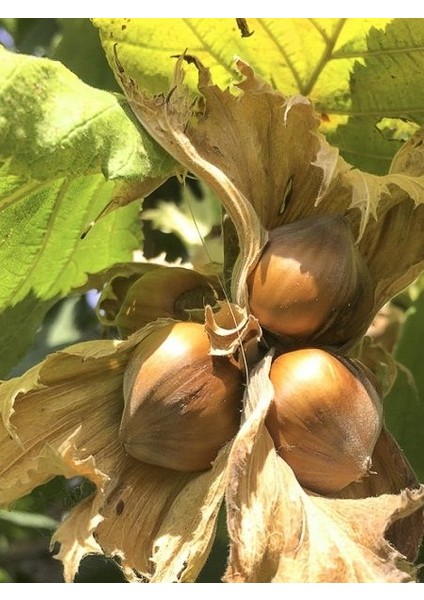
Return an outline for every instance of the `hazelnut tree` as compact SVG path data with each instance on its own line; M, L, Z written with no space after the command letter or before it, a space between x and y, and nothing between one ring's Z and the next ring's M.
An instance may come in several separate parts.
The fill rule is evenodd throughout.
M53 24L61 30L44 58L1 49L0 156L0 217L2 278L0 424L0 518L20 514L34 491L42 493L59 477L88 484L88 490L55 527L52 537L66 582L75 580L83 557L96 554L114 558L126 581L187 582L198 580L216 539L227 536L222 580L228 582L407 582L419 580L419 553L424 533L423 407L419 339L423 326L420 276L424 268L424 133L422 20L404 19L95 19ZM58 302L97 291L96 330L89 341L80 336L28 365L24 359ZM182 239L181 259L175 262L164 252L154 227ZM185 203L157 201L169 182L180 186ZM75 32L83 30L87 41L77 49ZM90 55L94 64L110 66L91 70L86 66Z

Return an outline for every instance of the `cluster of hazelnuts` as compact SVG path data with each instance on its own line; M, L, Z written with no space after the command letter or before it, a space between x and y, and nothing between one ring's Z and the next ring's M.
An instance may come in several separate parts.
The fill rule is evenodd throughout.
M250 312L258 319L265 337L276 342L276 350L269 376L275 392L265 423L277 452L291 467L301 485L316 493L329 494L337 492L370 473L372 453L382 427L382 413L380 399L364 367L358 362L344 356L345 350L359 339L373 307L372 287L369 272L355 244L348 223L341 216L316 216L282 226L270 232L269 240L247 281ZM210 339L201 323L189 321L171 321L151 331L137 347L127 367L124 379L124 408L120 429L120 439L127 453L144 462L179 471L203 471L210 468L220 448L233 438L239 429L246 375L233 357L210 355Z

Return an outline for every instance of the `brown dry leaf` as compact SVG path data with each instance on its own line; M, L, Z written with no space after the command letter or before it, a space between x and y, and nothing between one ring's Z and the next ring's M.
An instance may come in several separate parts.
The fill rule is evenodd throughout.
M117 556L125 573L132 573L131 580L137 580L138 573L151 582L161 582L194 581L204 564L214 537L217 515L224 496L225 482L224 477L228 448L224 448L215 462L213 469L202 473L183 473L147 465L128 458L120 471L120 477L116 485L108 487L106 503L102 510L103 521L97 526L96 537L107 555Z
M423 131L418 132L396 156L388 176L376 176L351 168L318 132L318 120L309 100L301 96L285 97L253 73L252 69L241 60L237 60L236 66L245 79L234 86L235 92L221 90L211 82L209 73L195 57L186 57L198 68L200 99L196 104L190 103L184 87L181 58L176 66L174 86L167 96L148 97L138 90L135 82L126 76L122 65L117 63L117 76L138 119L159 143L185 167L209 184L217 194L235 225L238 238L240 254L234 266L231 298L242 306L246 306L245 277L255 263L266 239L266 230L315 214L338 214L347 215L371 273L374 285L375 311L414 280L424 267L424 246L422 232L424 228L422 139Z
M124 369L135 346L151 330L148 326L125 342L102 341L79 344L52 355L27 373L0 385L0 404L3 421L0 427L0 505L7 505L57 475L86 477L96 485L96 492L73 509L55 534L53 540L60 543L59 559L63 560L65 581L72 581L81 559L89 553L106 553L119 556L125 574L131 581L141 577L168 582L196 578L206 559L215 530L215 521L224 494L227 447L222 450L211 470L201 474L179 473L144 464L127 456L117 438L123 406L122 386Z
M183 56L179 58L175 71L174 85L167 96L150 97L137 88L136 84L125 72L116 55L116 75L136 116L149 133L174 157L187 169L203 180L216 194L231 218L238 225L240 256L236 263L231 284L232 299L242 307L246 306L247 299L245 285L248 269L255 263L267 238L266 233L253 207L227 173L216 166L216 146L212 150L212 155L192 138L189 123L194 115L198 116L202 109L192 104L188 97L183 83L184 75L182 68ZM197 66L206 86L209 79L208 71L201 66L197 59L192 58Z
M383 427L382 431L373 452L372 459L372 470L370 476L359 482L355 482L334 496L341 498L364 498L386 494L397 494L407 488L411 490L420 488L419 481L403 453L391 434ZM416 560L424 533L424 510L418 510L404 519L395 521L387 531L387 538L399 552L412 562Z
M206 306L205 315L205 329L209 336L211 344L211 354L216 355L230 355L235 353L242 343L244 342L245 352L250 341L253 348L261 336L261 329L257 320L253 315L247 313L246 309L229 302L220 301L217 303L218 309L215 313L210 306Z
M424 243L422 233L424 229L424 207L422 203L424 195L424 161L423 164L423 177L416 177L406 173L377 176L353 170L340 178L340 194L336 184L332 193L342 195L348 193L352 199L352 207L362 207L362 215L366 215L366 220L360 221L358 215L353 214L350 219L353 228L359 239L359 248L369 268L374 285L375 311L379 309L393 297L412 283L423 270L424 262Z
M389 192L380 191L378 210L378 222L371 220L360 246L369 265L372 275L376 282L376 301L379 308L414 281L422 271L424 267L424 207L423 203L424 193L424 128L421 128L406 142L394 157L389 174L383 178ZM373 195L377 197L377 191L370 185ZM373 176L367 174L367 181L373 181Z
M228 524L231 542L229 563L225 577L227 582L364 582L400 582L413 581L416 569L383 538L388 525L424 506L424 485L415 490L404 490L400 494L349 500L322 497L312 494L301 488L289 466L277 455L271 439L264 425L264 420L273 392L268 376L271 358L267 357L251 377L246 411L247 419L233 445L229 459L227 498Z
M102 323L109 326L117 327L122 337L126 337L155 320L161 318L204 321L204 305L215 305L219 296L219 284L215 279L207 277L193 270L179 266L167 266L159 264L143 263L135 263L136 269L132 270L128 269L128 276L126 276L123 269L117 270L103 290L97 308Z

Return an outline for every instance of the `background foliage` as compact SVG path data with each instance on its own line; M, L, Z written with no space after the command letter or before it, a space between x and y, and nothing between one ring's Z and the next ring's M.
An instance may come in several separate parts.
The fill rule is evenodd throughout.
M231 64L234 54L242 57L267 81L286 94L302 93L311 96L320 115L322 129L348 162L372 173L385 173L401 143L423 122L424 21L420 19L247 19L249 36L243 37L234 19L140 19L129 28L127 19L40 19L2 19L0 27L0 91L0 261L1 267L0 310L0 376L6 378L22 372L48 353L73 342L110 335L102 330L94 316L95 293L88 290L99 284L99 273L115 263L132 260L134 251L142 250L147 258L165 253L168 260L193 259L201 245L196 240L197 228L190 221L192 212L213 256L219 256L216 233L218 218L216 199L197 182L189 181L185 192L174 177L177 165L140 129L121 96L108 63L116 40L131 74L153 92L169 89L175 56L187 49L210 68L215 82L225 87L236 77ZM48 551L50 533L66 510L90 491L86 481L57 479L17 503L10 511L0 511L0 581L61 581L61 570ZM406 319L394 354L401 368L399 377L386 400L386 423L406 453L420 480L424 481L424 375L421 368L424 327L424 299L419 282L394 301ZM114 563L97 558L86 559L78 581L121 581ZM201 577L202 581L219 581L227 551L223 519L214 549ZM123 206L99 220L84 238L88 226L112 202ZM129 202L146 194L168 180L146 198L140 212L140 202ZM189 69L187 81L195 91L195 71Z

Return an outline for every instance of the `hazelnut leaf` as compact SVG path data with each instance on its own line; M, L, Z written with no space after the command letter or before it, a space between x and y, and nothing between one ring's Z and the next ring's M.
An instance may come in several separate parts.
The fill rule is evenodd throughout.
M253 34L248 37L243 37L234 19L205 19L183 18L161 19L93 19L93 23L99 30L102 43L110 63L113 69L113 44L121 45L121 58L130 77L136 80L141 88L154 94L167 90L172 80L172 70L168 57L181 54L186 49L189 54L195 54L210 71L213 79L222 89L231 84L237 75L231 66L234 56L241 56L268 83L289 95L301 94L310 96L325 114L328 128L334 129L339 122L340 115L349 112L349 76L354 62L362 63L368 53L366 39L371 28L382 28L393 19L350 19L324 18L312 19L274 18L246 19L246 24ZM189 73L187 82L193 92L196 88L196 73Z
M424 31L422 19L404 18L395 18L383 29L372 28L367 36L365 52L361 53L363 60L355 63L351 71L347 113L349 117L347 121L331 132L329 140L342 149L344 158L362 170L380 174L386 173L389 169L391 160L403 141L409 137L412 125L424 125L424 108L421 100L424 92L424 83L420 75L424 67L424 54L422 46L423 31Z
M3 335L0 350L1 376L6 376L26 350L49 308L60 298L87 284L88 275L98 272L116 262L130 260L133 252L140 244L140 232L137 223L137 207L135 203L104 219L100 219L82 241L81 236L87 228L106 208L124 206L156 186L175 171L175 164L147 135L140 132L124 101L113 94L95 89L85 84L58 62L42 58L13 53L0 48L0 76L2 83L0 94L0 237L4 243L0 244L0 260L2 267L2 285L0 291L0 325Z

